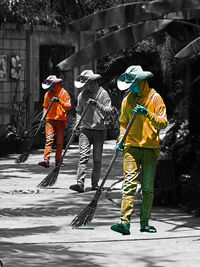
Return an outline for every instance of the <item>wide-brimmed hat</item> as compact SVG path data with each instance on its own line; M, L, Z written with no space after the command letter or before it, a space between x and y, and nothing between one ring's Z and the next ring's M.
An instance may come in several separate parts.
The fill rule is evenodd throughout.
M76 88L80 88L84 86L87 82L89 80L96 80L101 78L102 76L100 74L96 74L91 70L85 70L78 76L77 77L74 82L74 84Z
M42 87L43 89L47 89L53 84L59 83L63 81L61 78L57 78L55 75L51 75L47 77L42 83Z
M153 75L151 72L147 71L143 71L142 67L138 65L134 66L133 64L132 66L128 67L126 71L118 78L117 82L117 86L121 91L128 89L136 80L139 82L146 79L153 77Z

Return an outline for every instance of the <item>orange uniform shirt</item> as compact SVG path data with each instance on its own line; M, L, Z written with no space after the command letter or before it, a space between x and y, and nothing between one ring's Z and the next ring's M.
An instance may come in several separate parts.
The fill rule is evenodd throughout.
M67 116L66 111L70 110L71 108L71 101L70 97L68 93L65 89L60 87L60 84L54 84L55 88L55 90L54 91L50 91L50 90L45 94L43 106L43 117L50 104L53 97L55 97L59 98L60 102L59 103L55 102L53 104L46 118L46 120L56 120L67 121Z

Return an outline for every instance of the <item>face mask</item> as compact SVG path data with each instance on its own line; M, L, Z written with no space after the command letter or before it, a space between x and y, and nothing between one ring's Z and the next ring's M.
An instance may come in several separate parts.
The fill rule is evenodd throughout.
M129 88L130 92L134 95L138 93L140 91L140 87L138 82L136 80Z
M55 89L54 84L52 84L49 88L50 91L54 91Z
M94 92L94 90L96 87L96 81L95 80L91 81L93 80L89 80L86 85L86 90L92 92Z

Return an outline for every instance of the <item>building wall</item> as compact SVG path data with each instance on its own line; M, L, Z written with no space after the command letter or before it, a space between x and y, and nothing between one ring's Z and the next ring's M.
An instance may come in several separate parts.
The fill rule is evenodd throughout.
M60 45L64 45L67 47L74 47L75 52L77 52L79 48L79 34L75 33L67 33L69 32L62 33L58 31L48 29L48 31L46 27L41 26L36 28L33 32L31 31L27 31L27 53L28 61L30 62L27 66L27 78L28 76L27 82L29 90L29 93L34 101L30 101L29 107L31 113L33 112L35 107L34 103L36 103L40 101L39 97L41 88L40 73L40 46L45 45L53 45L51 46ZM52 72L48 75L53 74Z
M20 109L25 114L20 114L27 120L35 110L35 103L39 102L39 97L41 88L40 73L40 55L39 53L41 45L64 45L74 47L74 52L76 52L87 43L92 41L94 37L90 34L68 33L61 33L60 31L41 26L33 29L27 28L19 29L13 24L5 24L0 26L0 137L7 126L11 121L12 115L16 115L17 110ZM10 74L11 70L11 58L14 54L20 57L21 69L21 74L18 80L12 79ZM89 68L95 68L95 63L90 63L80 68L72 69L74 78L84 69ZM7 58L6 74L2 66L1 61L5 61ZM78 94L73 87L75 96L77 97ZM66 73L64 73L65 78L70 76ZM38 104L42 107L41 103ZM73 80L70 83L73 84Z
M24 101L23 100L26 87L26 36L25 31L19 31L15 25L10 24L6 24L1 26L0 31L0 61L3 60L4 62L4 57L2 60L2 56L5 56L7 61L6 72L5 76L0 74L0 127L1 125L0 135L3 130L2 126L8 124L10 119L10 115L14 110L13 101L18 102ZM21 74L19 80L13 79L11 77L11 58L13 55L17 55L20 57L21 65ZM0 69L3 67L1 65Z

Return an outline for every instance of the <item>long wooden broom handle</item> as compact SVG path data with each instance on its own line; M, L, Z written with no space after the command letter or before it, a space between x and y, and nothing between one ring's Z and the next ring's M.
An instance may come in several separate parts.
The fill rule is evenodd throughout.
M116 159L119 152L115 150L114 156L113 157L111 161L104 177L98 189L96 192L97 195L99 191L100 193L102 189L109 174L111 170ZM136 117L136 113L134 112L132 117L127 127L123 137L120 142L119 145L119 147L123 147L122 146L126 138L133 123Z
M68 142L66 146L62 156L60 162L62 162L62 160L64 157L71 143L72 142L77 129L82 121L87 111L90 104L88 103L87 103L79 120L74 127L72 133Z
M46 119L46 117L54 102L52 100L43 118L44 119Z
M44 116L43 115L43 119L45 119L54 102L52 100ZM41 121L36 131L35 135L37 135L37 134L40 130L42 126L42 125Z
M127 127L123 137L120 141L119 144L119 148L122 148L123 147L123 143L124 143L126 138L133 123L136 117L136 113L134 112L130 122L129 123Z

